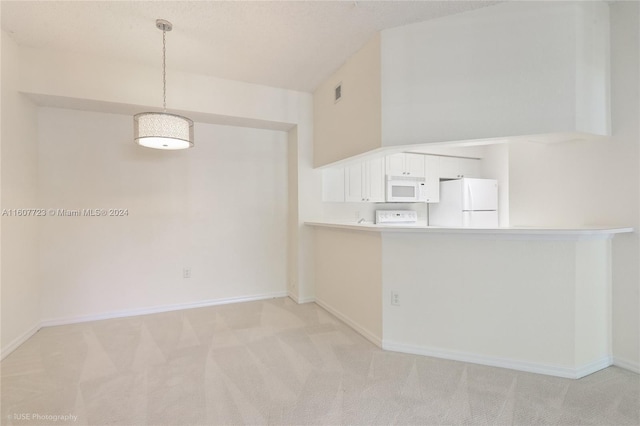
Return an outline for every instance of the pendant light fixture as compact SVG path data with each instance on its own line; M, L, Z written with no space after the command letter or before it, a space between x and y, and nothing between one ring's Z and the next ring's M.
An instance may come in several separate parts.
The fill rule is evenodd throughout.
M136 143L142 146L156 149L171 150L186 149L194 146L193 137L193 121L188 118L179 115L167 113L166 110L166 32L172 31L172 23L162 19L156 19L156 27L163 31L163 112L145 112L134 115L134 139Z

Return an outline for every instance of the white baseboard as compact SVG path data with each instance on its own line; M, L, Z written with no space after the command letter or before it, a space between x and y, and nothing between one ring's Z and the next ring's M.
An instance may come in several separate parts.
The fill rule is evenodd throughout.
M610 366L613 365L613 357L607 356L586 365L579 367L575 369L576 373L576 378L581 378L594 373Z
M612 365L612 358L607 356L594 362L581 367L575 368L514 360L443 349L404 344L385 340L382 345L382 349L393 351L433 357L490 366L567 378L578 379Z
M623 359L619 357L614 356L613 359L613 365L633 372L640 374L640 364L637 362L635 362Z
M188 309L235 303L254 301L283 297L287 296L287 292L276 292L249 296L225 298L175 304L119 311L109 312L98 314L43 320L40 325L43 327L63 325L80 323L92 321L135 316L174 311Z
M358 324L350 318L342 313L336 310L326 303L321 300L316 298L314 302L345 323L368 340L378 347L382 347L382 342L381 338L377 336L370 331L363 327Z
M1 349L0 354L0 360L5 358L17 348L21 345L31 337L41 328L41 324L39 323L32 327L24 333L16 338L5 347Z
M290 298L294 301L299 304L309 303L311 302L315 302L315 297L312 297L300 298L296 295L292 293L288 293L288 297Z
M276 292L270 293L248 296L226 298L176 304L157 306L153 307L102 313L99 314L43 320L21 335L12 341L6 348L2 348L0 354L0 359L3 359L36 333L40 328L44 327L73 324L101 320L127 317L173 311L187 309L219 305L277 298L288 296L286 292Z

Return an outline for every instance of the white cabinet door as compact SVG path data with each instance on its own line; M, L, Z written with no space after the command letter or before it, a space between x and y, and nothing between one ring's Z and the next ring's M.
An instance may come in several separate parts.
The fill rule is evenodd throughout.
M405 175L405 164L404 166L405 159L403 153L396 154L390 155L386 157L386 175L401 176Z
M454 179L466 177L479 177L480 165L480 160L474 159L455 157L441 157L440 162L440 177L446 179Z
M345 200L348 202L360 202L364 201L363 186L363 162L345 167Z
M385 162L383 158L366 161L346 167L344 175L345 201L350 202L385 202L385 181L384 183Z
M386 174L396 176L425 177L425 172L424 155L420 154L402 153L394 154L386 157Z
M344 168L330 168L322 170L323 201L328 202L345 202L345 172Z
M366 164L365 188L367 193L366 197L369 202L385 202L385 162L383 158L378 159L370 160Z
M440 199L440 188L439 184L440 176L440 161L442 157L437 156L425 155L424 158L426 176L425 181L427 189L427 197L426 202L431 203L437 203Z
M404 162L406 175L413 177L425 177L425 156L420 154L415 154L407 153L404 154L405 160Z

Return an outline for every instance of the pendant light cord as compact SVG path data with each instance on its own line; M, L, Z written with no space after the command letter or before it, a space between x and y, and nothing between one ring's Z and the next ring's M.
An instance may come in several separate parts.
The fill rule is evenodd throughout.
M167 30L163 29L163 112L166 112L166 31Z

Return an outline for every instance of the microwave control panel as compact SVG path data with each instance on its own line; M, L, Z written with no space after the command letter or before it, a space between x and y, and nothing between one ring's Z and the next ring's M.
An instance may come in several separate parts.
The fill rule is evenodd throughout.
M417 212L412 210L376 210L376 224L409 224L417 222Z

